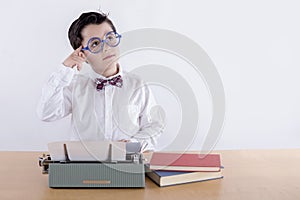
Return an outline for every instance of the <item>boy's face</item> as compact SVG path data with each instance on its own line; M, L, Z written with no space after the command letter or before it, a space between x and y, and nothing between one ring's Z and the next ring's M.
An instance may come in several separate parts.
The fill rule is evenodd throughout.
M119 48L118 46L114 47L110 47L105 43L101 52L94 54L87 50L83 51L86 57L89 64L90 64L94 71L98 73L103 75L108 74L116 68L120 52L119 53ZM103 40L105 36L108 32L113 31L111 27L107 22L103 22L102 24L96 25L95 24L87 25L81 32L82 38L83 36L82 45L84 47L86 47L90 38L94 37L98 37Z

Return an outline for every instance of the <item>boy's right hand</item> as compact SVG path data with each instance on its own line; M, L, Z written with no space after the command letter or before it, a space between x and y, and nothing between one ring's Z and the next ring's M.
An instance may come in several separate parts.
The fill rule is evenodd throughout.
M81 70L83 62L87 61L86 60L86 57L82 51L81 52L82 46L81 46L75 50L71 55L69 55L63 63L64 66L72 68L76 66L79 71Z

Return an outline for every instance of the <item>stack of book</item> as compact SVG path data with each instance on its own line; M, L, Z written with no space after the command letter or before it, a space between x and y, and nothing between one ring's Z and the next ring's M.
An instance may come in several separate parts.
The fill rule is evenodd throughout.
M174 153L154 152L151 159L149 164L146 165L146 175L156 183L160 186L167 186L201 181L212 180L216 179L223 178L221 168L222 168L219 154L212 154L204 155L193 153Z

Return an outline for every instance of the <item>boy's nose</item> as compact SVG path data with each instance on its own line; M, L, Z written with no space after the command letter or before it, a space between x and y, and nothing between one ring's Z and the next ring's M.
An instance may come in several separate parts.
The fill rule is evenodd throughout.
M103 52L107 52L110 48L110 46L105 43L104 42L103 48Z

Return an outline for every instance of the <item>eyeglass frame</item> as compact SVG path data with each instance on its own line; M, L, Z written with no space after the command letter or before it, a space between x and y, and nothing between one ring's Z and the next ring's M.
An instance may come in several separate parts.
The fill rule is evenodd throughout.
M121 40L122 35L120 34L115 31L111 31L107 33L106 33L104 37L105 39L102 40L100 37L93 37L89 39L86 47L82 48L82 50L87 50L92 53L95 54L100 53L103 49L103 47L105 43L109 46L111 47L115 47L118 46ZM91 42L94 39L99 39L100 43L101 41L101 46L100 50L96 52L92 52L90 48L89 47L90 40ZM106 40L107 39L106 36L110 34L113 33L118 36L115 38L119 38L119 40L117 44L116 45L112 45L112 46L107 43Z

